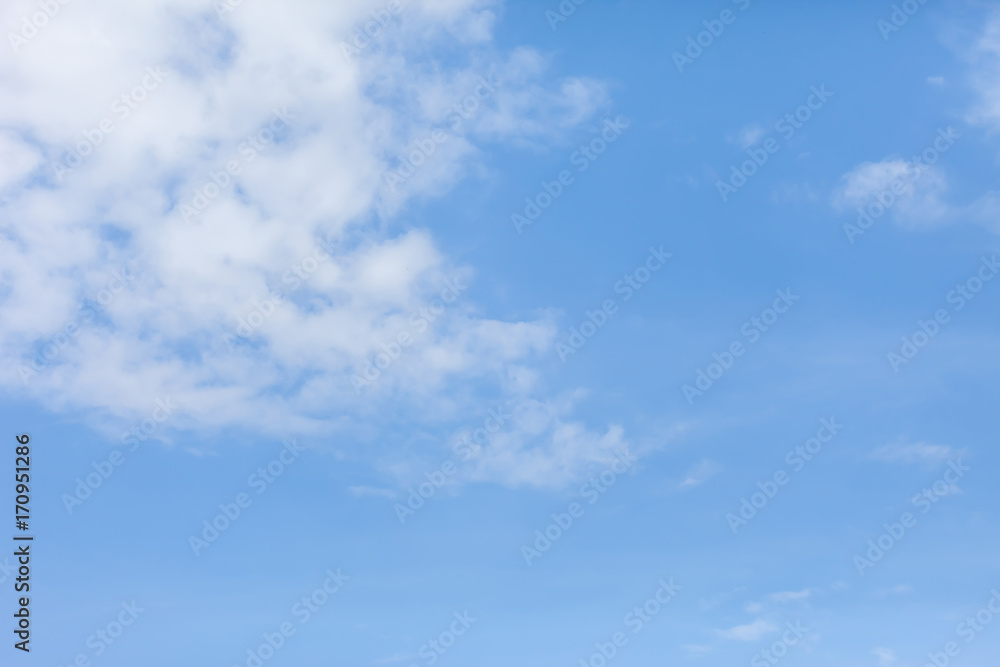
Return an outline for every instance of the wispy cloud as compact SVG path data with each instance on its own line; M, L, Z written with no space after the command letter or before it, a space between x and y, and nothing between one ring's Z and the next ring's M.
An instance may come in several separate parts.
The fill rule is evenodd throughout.
M870 453L869 459L890 463L915 464L919 463L936 464L943 462L957 453L950 446L929 444L925 442L906 444L900 442L894 442L883 445Z
M752 623L744 625L736 626L727 630L717 630L716 633L721 637L725 639L740 641L756 641L768 634L778 630L777 626L763 619L758 619Z
M895 652L890 649L882 647L877 647L871 651L878 659L880 667L887 667L895 663L897 659Z
M681 647L691 655L701 655L706 653L710 651L711 647L706 645L686 644Z
M890 588L880 589L875 592L876 597L884 598L885 597L903 595L913 592L913 587L908 584L900 584Z
M362 498L367 497L378 497L391 499L396 497L396 493L389 489L366 486L350 486L347 490L356 497Z
M951 221L955 215L956 210L943 199L948 189L948 181L943 170L937 166L925 166L919 169L915 164L900 158L887 158L877 162L863 162L843 175L841 185L834 194L834 205L839 208L850 211L873 204L880 195L888 201L887 191L892 195L891 204L888 208L889 215L896 223L908 228L927 227Z
M749 148L758 142L764 135L764 128L756 124L743 127L738 134L737 141L741 149L745 149Z
M801 591L789 591L770 594L769 599L777 603L783 604L791 602L806 600L811 596L812 592L810 589L805 589Z
M721 466L710 460L703 460L690 469L685 475L683 480L679 482L676 488L681 491L691 489L701 485L721 470Z

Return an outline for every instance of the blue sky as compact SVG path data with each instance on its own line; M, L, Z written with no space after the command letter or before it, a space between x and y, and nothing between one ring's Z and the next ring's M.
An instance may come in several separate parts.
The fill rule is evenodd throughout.
M0 12L8 42L0 62L0 236L1 416L9 434L32 434L35 654L10 664L177 665L613 665L828 665L842 667L994 664L1000 640L990 603L1000 610L995 472L998 280L997 167L1000 143L1000 17L989 3L913 3L905 24L891 3L585 2L557 23L558 2L447 1L292 3L282 7L164 0L139 8L108 1L63 5L35 35L11 40L37 6L13 1ZM711 28L719 32L681 69L675 55ZM97 632L116 634L124 605L143 611L109 644ZM723 199L734 166L754 173ZM135 109L123 119L110 105L124 95ZM375 37L343 49L367 22ZM858 232L858 209L879 212ZM2 568L5 606L15 601Z

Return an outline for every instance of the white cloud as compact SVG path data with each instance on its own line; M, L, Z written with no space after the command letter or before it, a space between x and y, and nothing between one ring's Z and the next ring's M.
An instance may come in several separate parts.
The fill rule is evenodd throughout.
M971 48L969 56L972 62L971 79L974 91L978 97L978 101L969 114L968 120L973 123L987 126L994 130L1000 129L1000 11L988 20L979 38Z
M152 0L139 6L105 0L66 5L36 37L0 64L0 234L8 240L0 245L0 363L5 371L0 383L58 410L85 410L103 422L146 416L155 397L171 397L181 408L177 426L204 429L236 426L267 434L332 433L353 420L375 420L385 406L420 405L423 418L435 420L473 404L476 392L454 389L486 383L520 399L535 389L530 381L514 386L505 377L531 378L530 368L553 341L554 325L545 312L523 322L484 318L465 294L415 332L413 319L430 306L449 280L474 281L474 271L447 258L431 230L411 227L399 214L413 201L442 194L474 168L479 138L540 142L589 122L608 103L603 85L587 78L550 78L546 58L524 47L502 55L491 45L495 3L483 0L413 0L350 62L340 44L370 17L371 2L286 2L281 12L247 1L220 18L209 3L192 0ZM563 414L550 426L547 458L514 443L490 460L506 481L524 457L524 482L540 484L547 473L563 480L625 441L619 426L593 432ZM448 138L396 192L388 188L383 174L436 127L449 130ZM351 379L404 330L415 340L363 395L356 394ZM447 124L447 110L468 97L491 71L505 79L454 132ZM15 0L0 7L0 21L11 26L37 7L29 0ZM180 213L200 191L215 193L204 210L187 223ZM230 350L223 338L254 317L253 335ZM75 145L87 154L71 172L57 175L54 162L64 163ZM443 65L435 51L462 48L468 64ZM23 386L19 371L34 360L44 367ZM125 290L112 272L127 264L135 271ZM267 129L276 109L288 108L289 120ZM254 305L276 290L282 295L275 307ZM155 87L147 66L169 72ZM229 161L239 166L239 175L223 179ZM94 134L106 118L112 131ZM247 140L258 135L252 159ZM91 151L86 136L101 138Z
M392 499L396 497L396 492L390 489L385 489L376 487L364 486L349 486L348 490L353 496L360 498L365 498L370 497Z
M788 591L776 593L769 596L772 601L783 604L786 603L800 601L807 599L811 596L812 591L809 589L805 589L801 591Z
M742 641L756 641L768 634L778 630L777 626L763 619L758 619L752 623L744 625L736 626L727 630L718 630L716 631L719 636L726 639Z
M755 144L764 136L765 132L763 127L757 124L753 124L745 127L740 130L736 141L742 150L749 148Z
M717 473L721 468L714 462L710 460L704 460L694 466L685 474L684 478L677 486L677 490L687 490L701 485Z
M888 158L879 162L863 162L842 177L842 184L835 194L835 204L840 208L853 210L874 204L881 195L888 211L887 215L898 224L907 228L927 227L951 221L955 212L942 198L948 187L947 180L942 170L935 166L919 168L912 163L898 158Z
M608 467L619 457L627 461L623 453L631 451L621 426L611 424L603 434L589 430L582 422L569 420L568 416L574 410L572 401L545 403L530 399L513 408L510 426L493 435L488 445L477 451L469 477L475 480L496 479L511 486L527 485L555 487L561 486L579 477L588 470Z
M9 188L22 182L40 165L42 158L41 153L33 146L24 140L15 132L0 129L0 194Z
M711 647L706 645L687 644L681 647L690 654L695 655L701 655L711 651Z
M949 183L941 163L920 169L913 162L896 157L889 157L877 162L863 162L843 176L841 185L834 194L834 203L837 208L854 210L876 206L877 197L893 202L887 206L887 218L907 229L924 229L966 219L1000 234L1000 195L995 191L990 191L977 198L950 204L945 198L949 191ZM968 79L977 100L964 116L969 124L985 127L994 132L1000 129L1000 12L993 12L979 36L964 54L970 65ZM943 76L929 76L926 82L941 87L947 83ZM935 147L937 140L931 137L927 147ZM858 221L868 223L867 219L859 216ZM896 192L889 190L895 184Z
M890 588L880 589L875 592L875 596L882 598L897 595L904 595L913 592L913 587L908 584L900 584Z
M917 463L938 464L955 455L955 451L951 447L943 445L936 445L923 442L908 444L900 442L893 442L881 446L868 455L871 459L889 463L895 463L912 464Z
M893 664L897 661L897 658L894 651L890 649L882 647L878 647L872 650L872 654L876 656L878 659L880 667L887 667Z

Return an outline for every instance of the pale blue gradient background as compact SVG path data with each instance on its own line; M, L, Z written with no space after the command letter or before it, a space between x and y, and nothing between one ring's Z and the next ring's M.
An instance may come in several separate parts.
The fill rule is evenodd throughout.
M277 455L281 441L238 430L172 432L173 447L152 440L133 453L83 506L68 516L59 497L116 445L88 429L86 414L51 413L10 393L0 414L8 435L29 431L33 443L34 652L9 664L66 665L86 649L86 637L112 620L121 602L136 600L146 611L94 665L244 665L247 651L291 616L290 607L338 567L352 578L266 665L425 665L419 647L449 627L453 613L468 610L478 621L435 665L577 665L623 626L622 618L670 576L684 588L609 665L744 665L781 635L773 632L752 640L727 639L722 631L763 620L776 626L801 619L812 639L791 649L781 665L879 666L876 647L893 650L899 665L921 665L952 638L960 619L982 607L1000 584L997 460L1000 281L991 284L906 367L893 374L884 357L1000 244L995 234L961 215L951 223L912 232L885 217L852 246L841 229L856 216L831 204L844 175L861 163L922 151L940 127L958 127L963 136L938 164L950 180L946 199L960 206L995 188L1000 139L965 118L975 101L962 51L989 17L986 5L931 2L886 42L874 24L892 8L868 1L754 3L681 75L670 56L729 2L591 2L552 32L542 13L556 2L506 2L497 25L497 49L529 44L554 55L555 75L577 72L608 82L613 103L598 121L543 151L499 142L483 146L484 174L472 173L449 193L406 212L407 223L432 229L445 253L478 271L466 297L490 318L524 319L540 308L558 310L559 340L612 293L614 283L644 260L648 246L663 244L673 259L581 350L564 365L553 351L542 365L543 384L554 393L586 388L579 411L594 428L621 423L642 458L530 568L518 550L577 498L578 483L556 491L475 482L439 493L402 527L392 509L408 492L370 460L423 446L429 469L450 455L447 443L458 428L478 425L496 403L487 386L455 384L449 391L482 393L481 411L434 428L410 426L410 404L386 410L377 431L346 430L340 441L300 438L309 449L205 552L194 558L186 538L247 486L247 476ZM956 492L935 506L876 567L859 577L851 559L947 467L943 461L885 462L871 452L896 441L948 446L972 468ZM734 138L748 125L770 128L822 83L835 95L727 204L719 200L713 181L744 157ZM517 235L509 216L568 164L571 152L617 114L632 125L533 225ZM735 537L723 517L784 463L784 455L833 415L845 429ZM787 287L802 298L692 407L679 388L740 335L739 327ZM952 664L970 667L993 665L1000 650L1000 621L983 632ZM706 461L707 478L679 489L688 472ZM355 486L388 489L397 498L352 495ZM780 604L772 594L809 589L805 599ZM4 582L3 609L14 601ZM13 453L0 463L5 480Z

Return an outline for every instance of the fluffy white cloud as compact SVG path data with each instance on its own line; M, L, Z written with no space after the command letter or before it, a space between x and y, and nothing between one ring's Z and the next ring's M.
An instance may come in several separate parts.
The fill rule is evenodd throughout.
M487 0L409 0L396 15L377 2L297 0L274 8L251 2L222 4L191 0L152 0L141 5L96 0L66 5L28 38L11 42L0 63L0 263L0 353L7 390L27 392L50 406L127 419L148 414L156 397L170 396L181 408L178 424L199 428L240 426L269 433L330 432L347 418L403 402L428 405L436 395L453 413L461 383L485 380L522 398L534 388L530 366L552 343L554 327L545 314L532 321L504 322L479 316L466 291L475 273L444 256L431 230L410 227L400 214L415 199L442 195L474 166L481 138L536 143L591 119L607 102L603 84L584 78L550 79L545 57L526 47L501 55L490 45L495 12ZM553 420L545 434L547 459L511 440L484 460L479 476L514 482L562 481L622 443L620 428L593 434L577 423ZM0 7L0 23L16 26L38 10L31 0L15 0ZM386 178L405 164L413 169L397 181ZM456 50L464 57L443 60L437 55Z
M835 195L835 203L841 208L855 210L880 202L894 221L907 228L917 228L930 226L952 220L954 212L942 198L948 187L947 180L942 170L933 166L918 166L904 159L891 158L876 162L864 162L843 176L841 186Z
M843 176L841 185L834 194L834 206L843 209L857 209L883 206L887 217L904 228L913 229L927 228L957 221L967 221L979 224L995 232L1000 232L998 194L993 190L971 201L949 203L946 199L949 189L948 180L940 164L929 166L890 156L878 162L863 162ZM966 114L966 120L972 125L983 126L994 132L1000 128L1000 13L995 12L986 23L979 36L964 55L970 63L969 79L977 101ZM858 209L859 225L873 225L883 214L876 215L870 223ZM944 85L944 77L934 76L927 79L930 84ZM944 146L937 137L932 145L939 150ZM949 134L945 135L947 143L953 142Z

